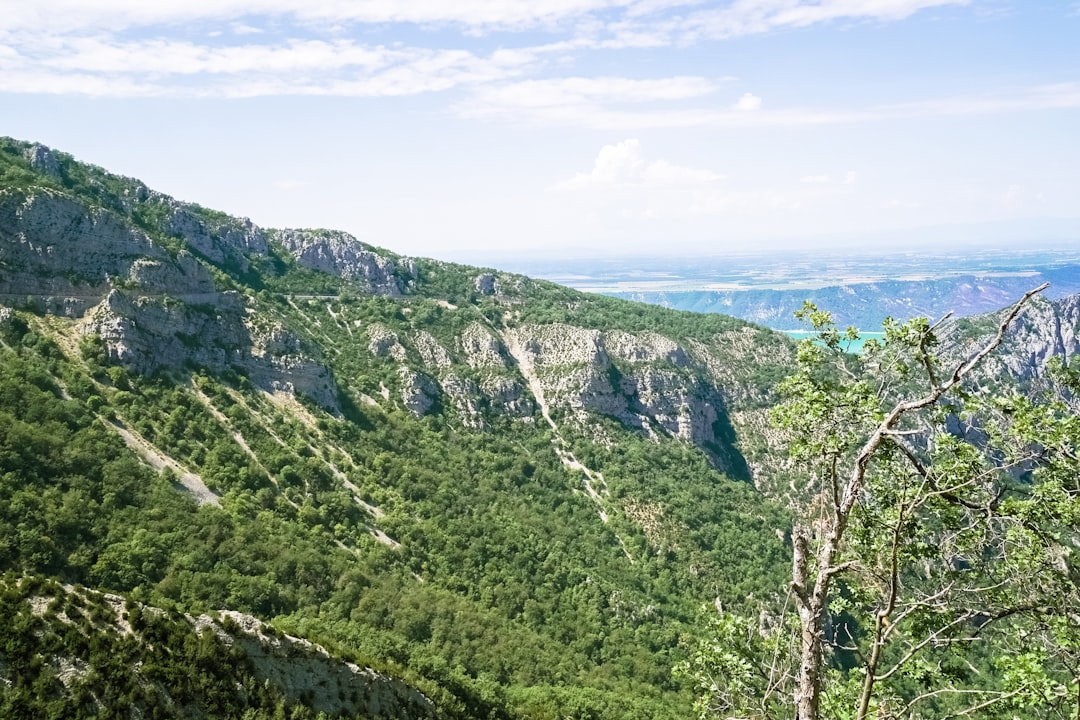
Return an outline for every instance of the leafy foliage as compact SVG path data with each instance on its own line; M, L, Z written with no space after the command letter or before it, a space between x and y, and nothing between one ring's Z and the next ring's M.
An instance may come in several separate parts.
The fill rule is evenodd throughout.
M960 383L977 362L994 348L1023 301L1003 321L996 340L956 367L943 371L934 355L935 331L925 320L885 324L886 343L871 343L859 359L842 354L842 343L855 334L836 330L828 314L809 306L805 312L820 334L799 348L798 369L782 387L788 398L776 411L777 422L791 433L791 454L807 471L793 538L793 578L787 607L798 612L757 627L724 615L714 623L721 642L701 648L685 668L704 690L699 708L732 717L787 717L787 706L796 705L800 717L1014 717L1075 717L1080 689L1076 636L1080 592L1072 549L1080 539L1080 489L1077 485L1080 419L1062 403L1010 394L989 394Z

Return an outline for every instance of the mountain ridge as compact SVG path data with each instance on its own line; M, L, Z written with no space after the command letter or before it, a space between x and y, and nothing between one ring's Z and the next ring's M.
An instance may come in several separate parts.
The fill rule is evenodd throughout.
M0 415L0 445L35 426L35 412L70 418L63 433L110 445L63 483L50 467L61 446L11 463L1 494L16 507L38 503L28 516L0 515L0 537L19 538L19 521L50 540L11 540L0 555L6 569L50 575L191 613L228 608L272 620L297 635L325 637L430 684L439 713L449 717L551 717L579 712L604 717L677 717L689 710L689 693L668 671L685 651L679 640L701 603L719 596L730 605L776 585L783 572L784 514L753 488L776 463L764 432L771 389L794 345L776 333L719 315L705 319L581 293L511 273L401 256L360 243L339 231L274 231L170 198L39 145L0 141L0 293L8 308L1 323L4 393L37 398L41 411L19 402ZM56 525L77 497L91 497L101 516ZM111 507L117 471L140 479L146 486ZM101 464L111 455L124 460L116 472Z
M0 139L0 460L0 565L10 591L54 577L191 617L243 613L401 681L430 698L435 718L680 718L692 712L692 690L669 670L687 656L701 605L735 609L782 593L790 578L790 520L783 507L794 471L768 415L797 345L781 334L734 318L678 312L580 292L513 273L396 255L332 230L277 230L178 201L39 145ZM58 688L42 666L60 656L50 650L0 650L0 713L34 716L64 706L93 717L96 702ZM1016 374L1076 347L1065 302L1017 327ZM948 326L944 352L961 355L988 323L975 319ZM97 670L107 690L152 691L151 683L104 664ZM295 717L315 717L313 697L275 695ZM233 717L271 717L271 709L251 705ZM1035 346L1052 325L1065 344ZM184 708L159 706L164 717L185 717Z

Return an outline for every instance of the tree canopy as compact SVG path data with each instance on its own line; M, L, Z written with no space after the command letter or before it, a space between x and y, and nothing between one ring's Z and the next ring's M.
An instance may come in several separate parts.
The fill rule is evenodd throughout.
M786 399L774 412L775 424L786 432L797 483L793 484L792 577L787 596L762 604L757 618L721 611L710 619L711 636L681 668L703 689L697 706L705 718L855 718L1076 717L1080 709L1080 574L1074 552L1080 538L1080 419L1059 400L1003 391L991 393L968 381L971 371L1000 344L1010 324L1040 287L1030 292L1005 315L993 340L948 368L934 355L940 321L886 322L884 342L869 340L861 357L843 352L858 333L836 328L829 314L808 304L800 314L817 329L817 338L801 343L796 371L781 386Z

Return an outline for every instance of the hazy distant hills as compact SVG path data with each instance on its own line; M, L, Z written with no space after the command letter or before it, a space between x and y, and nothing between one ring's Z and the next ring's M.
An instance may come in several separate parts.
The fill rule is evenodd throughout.
M990 312L1013 302L1027 291L1046 281L1051 281L1049 297L1061 297L1080 292L1080 264L1029 273L1005 276L985 276L967 275L937 279L891 280L803 289L765 289L613 292L615 296L681 310L709 313L724 313L776 329L797 329L798 325L792 314L807 300L831 311L838 324L868 330L878 328L886 317L904 320L918 316L937 318L951 311L958 317Z
M723 313L780 330L800 329L793 315L806 299L832 312L838 323L869 331L877 330L886 316L902 321L920 315L935 319L950 311L959 317L993 311L1014 301L1028 290L1048 280L1052 284L1045 296L1057 298L1080 292L1080 255L1074 247L1062 245L1043 250L949 249L922 252L819 250L704 257L685 257L507 260L509 265L532 276L553 280L580 289L671 308L706 313Z

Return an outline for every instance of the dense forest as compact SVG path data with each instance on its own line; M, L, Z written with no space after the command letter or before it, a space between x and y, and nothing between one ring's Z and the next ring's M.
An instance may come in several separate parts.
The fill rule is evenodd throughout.
M3 139L0 150L0 598L10 622L0 634L0 715L16 717L310 717L579 718L792 717L792 674L770 674L794 656L792 610L812 605L791 574L837 512L842 467L862 468L841 526L856 540L833 555L837 578L817 616L825 709L836 717L880 717L924 694L931 699L920 717L944 717L970 707L939 696L934 683L1003 699L992 712L1066 716L1076 684L1070 626L1076 487L1067 483L1078 437L1065 364L1052 404L1032 404L1012 378L971 375L997 394L983 406L977 386L956 384L922 407L940 409L874 433L894 405L937 385L1001 320L986 317L952 325L953 344L938 356L936 327L897 323L859 359L843 351L851 336L814 308L804 311L821 335L798 346L774 332L725 316L679 312L583 293L510 273L397 255L329 230L273 230L173 199L44 147ZM992 599L1005 622L984 614L882 613L881 587L932 597L942 568L950 591L979 576L993 587L1000 560L1022 546L1030 573L1054 579L1038 607L1008 606L1004 590ZM854 714L861 670L886 621L902 629L881 656L906 662L904 646L935 650L880 683L891 695ZM282 639L302 650L282 658L306 679L287 679L256 658ZM997 628L1057 639L1049 645L987 645ZM359 676L394 684L398 704L375 703ZM317 651L351 680L332 693L327 665L304 665ZM936 469L990 480L950 488ZM1016 647L1021 669L1003 666L990 648ZM1001 528L976 539L956 526ZM891 437L860 459L867 437ZM989 561L984 576L969 572L978 557ZM946 636L946 628L987 632Z
M481 423L465 424L446 393L422 416L402 406L403 365L423 370L419 331L451 350L456 375L478 383L514 370L470 367L467 352L452 350L470 324L519 328L556 323L583 329L616 329L708 342L745 324L717 316L706 319L578 293L518 276L499 278L517 286L511 299L478 293L475 268L416 259L407 292L398 297L370 294L341 277L306 269L274 243L248 262L205 262L219 290L244 294L254 324L285 326L298 334L304 350L333 368L339 407L265 391L239 366L222 371L192 362L147 371L112 359L105 340L31 296L0 323L0 562L5 570L43 583L86 586L175 614L237 610L269 621L279 630L318 641L341 656L406 680L424 691L446 717L685 717L693 691L671 668L686 657L702 606L718 601L730 607L773 592L785 575L784 511L756 491L742 462L728 478L711 450L672 437L657 425L644 431L596 413L583 422L554 406L556 432L533 405L514 418L480 405ZM174 258L191 249L164 228L165 210L129 202L141 186L58 155L59 173L33 173L17 143L3 146L3 194L61 193L128 221ZM408 354L401 364L371 353L368 327L396 332ZM57 693L54 686L32 696L50 708L91 693L99 710L112 703L91 684L86 691ZM739 370L739 383L763 393L780 371L773 363ZM593 499L564 457L570 454L605 483ZM24 703L36 680L18 672L7 687ZM209 494L200 502L180 482L194 474ZM47 645L34 651L39 668L65 653ZM15 643L2 653L5 668L27 649ZM11 253L0 283L17 284ZM108 288L136 295L140 289L113 278ZM193 211L208 226L222 218L196 207ZM635 368L614 364L603 372L615 378ZM785 347L785 339L760 331L767 342ZM746 390L746 406L763 404ZM8 226L2 242L18 243Z

